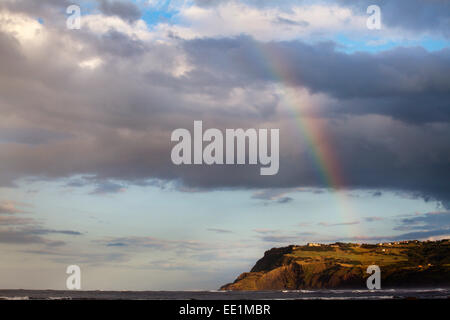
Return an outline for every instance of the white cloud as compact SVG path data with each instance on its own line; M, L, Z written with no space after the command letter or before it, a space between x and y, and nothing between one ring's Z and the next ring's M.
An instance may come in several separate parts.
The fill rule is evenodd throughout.
M42 42L45 38L45 31L42 25L36 20L26 15L18 13L14 13L4 10L0 12L0 31L2 31L12 35L19 41L21 45L29 46L38 43Z
M87 28L94 33L101 34L107 33L112 30L125 34L133 39L145 40L149 40L154 39L154 37L147 27L146 23L142 20L137 20L136 22L130 23L116 16L106 16L99 14L89 15L83 16L82 21L82 28L86 27Z
M336 6L325 6L321 5L299 6L294 7L288 12L279 8L257 8L237 2L228 2L218 6L206 7L192 6L183 8L177 16L179 21L176 25L162 24L158 25L156 29L162 32L170 31L182 38L189 39L200 37L233 36L244 34L248 34L259 40L267 41L274 40L285 40L301 38L322 32L333 32L360 29L364 28L366 19L363 15L357 16L349 9Z
M100 66L103 62L103 61L101 58L97 57L92 57L94 58L87 59L80 62L79 65L81 68L88 69L94 69Z

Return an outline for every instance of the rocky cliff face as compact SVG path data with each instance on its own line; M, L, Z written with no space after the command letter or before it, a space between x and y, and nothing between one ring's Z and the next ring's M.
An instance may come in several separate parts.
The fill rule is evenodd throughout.
M396 287L450 287L450 240L444 240L435 242L420 242L416 241L397 243L388 243L377 245L365 245L345 243L338 243L330 245L304 246L292 246L280 248L274 248L266 252L263 257L255 265L250 272L241 274L234 282L223 286L220 290L286 290L336 288L366 288L366 280L369 275L366 271L369 265L378 265L381 270L381 283L383 288Z

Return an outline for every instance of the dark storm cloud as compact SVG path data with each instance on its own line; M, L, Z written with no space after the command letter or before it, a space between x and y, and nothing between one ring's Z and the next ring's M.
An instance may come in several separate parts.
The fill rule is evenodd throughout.
M98 50L102 52L107 52L112 55L129 58L143 54L147 50L151 50L151 47L146 46L143 42L135 39L132 39L126 35L122 33L112 30L110 30L96 41L98 41Z
M450 99L450 49L446 49L436 52L428 52L422 48L398 48L376 54L358 52L353 54L348 54L337 51L335 43L326 43L311 45L296 41L282 42L260 43L248 37L240 37L231 39L200 39L186 42L185 46L195 64L201 65L200 70L220 77L225 81L232 79L239 85L254 81L279 81L279 75L289 74L289 85L306 87L314 93L326 93L340 100L330 112L360 114L377 114L388 115L405 121L416 122L450 122L450 109L448 103ZM267 61L269 55L271 61ZM272 69L276 70L276 75Z
M137 20L141 17L141 12L137 5L130 1L116 0L99 0L99 8L102 13L109 16L117 16L123 19L131 22Z
M404 190L428 199L450 200L448 184L450 180L450 107L450 49L432 52L419 48L399 48L375 54L361 53L348 54L338 51L334 43L310 45L297 41L261 43L247 37L224 39L178 40L171 44L150 41L146 42L116 31L93 35L85 28L76 33L49 27L45 45L34 47L32 53L11 34L0 33L0 110L4 119L10 119L6 130L0 122L0 133L15 130L22 133L11 139L11 134L2 135L2 151L0 155L0 185L10 185L19 178L32 177L39 179L67 178L76 175L91 175L90 184L99 191L118 192L123 185L172 182L183 190L204 190L214 188L260 188L329 187L318 171L313 154L297 130L294 119L281 110L282 97L271 86L280 84L280 77L274 77L273 69L289 72L289 78L283 79L285 84L329 97L329 101L320 104L312 115L323 121L324 130L345 178L341 187ZM170 135L175 128L192 129L193 120L203 120L205 128L246 128L269 127L280 128L280 172L275 176L261 177L257 166L174 166L170 159L171 148ZM96 56L103 62L95 69L80 68L78 63ZM181 57L191 66L181 76L172 73ZM64 135L64 139L55 139L51 133L34 136L23 128ZM289 202L291 198L279 195L274 201ZM73 43L83 43L81 51L73 51Z

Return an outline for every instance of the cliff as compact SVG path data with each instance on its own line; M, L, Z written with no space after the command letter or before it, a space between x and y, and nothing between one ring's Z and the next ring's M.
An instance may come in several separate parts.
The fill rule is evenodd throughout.
M377 244L367 244L339 243L323 245L319 244L311 244L304 246L291 246L280 248L274 248L265 252L264 257L260 259L250 271L242 274L232 283L222 286L220 290L279 290L357 288L366 289L366 280L370 275L366 273L368 265L378 265L381 270L381 282L382 288L414 287L450 287L450 240L440 240L442 241L430 242L408 241Z

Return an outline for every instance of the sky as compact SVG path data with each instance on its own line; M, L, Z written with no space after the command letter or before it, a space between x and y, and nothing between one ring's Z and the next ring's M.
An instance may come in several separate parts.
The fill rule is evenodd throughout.
M381 0L302 1L210 0L97 0L85 1L47 0L0 0L0 251L0 288L65 289L67 265L80 265L84 290L214 290L251 268L267 249L293 244L345 242L371 243L413 239L435 239L450 238L450 2L438 0L385 1ZM171 132L179 127L192 131L195 120L203 121L203 128L279 129L280 163L277 175L261 176L258 165L174 165L171 160ZM74 3L81 8L81 29L68 29L66 8ZM369 29L367 7L374 4L380 6L381 29Z

